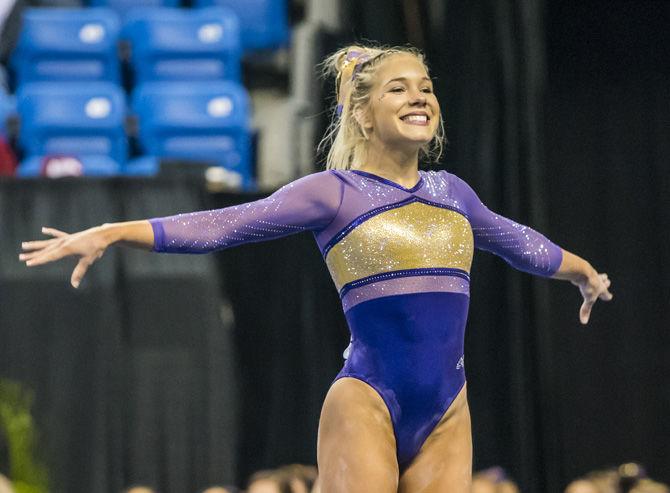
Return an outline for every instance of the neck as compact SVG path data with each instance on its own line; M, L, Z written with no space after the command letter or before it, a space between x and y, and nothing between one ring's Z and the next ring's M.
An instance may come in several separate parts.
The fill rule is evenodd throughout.
M418 168L418 149L402 149L376 142L370 141L358 162L358 169L378 175L400 184L408 188L414 186L419 179Z

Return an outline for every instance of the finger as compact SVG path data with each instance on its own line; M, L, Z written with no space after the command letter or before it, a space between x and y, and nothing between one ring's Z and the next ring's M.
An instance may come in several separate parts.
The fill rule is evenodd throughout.
M69 234L65 232L55 229L56 228L43 227L42 229L42 233L46 234L60 238L61 237L68 236Z
M92 263L92 260L86 257L80 259L72 274L71 279L71 283L74 288L78 288L86 272Z
M61 240L57 239L53 239L54 242L42 249L20 255L20 259L23 256L25 260L30 260L26 257L30 256L32 260L32 258L38 257L43 255L48 254L62 248ZM46 241L51 241L50 239Z
M30 251L43 249L54 244L60 240L57 238L52 238L54 239L23 242L21 246L24 251Z
M57 260L67 256L72 255L72 253L65 248L59 245L55 245L45 250L40 252L38 256L27 261L26 265L30 267L41 265Z
M27 261L32 259L40 255L45 251L43 250L38 250L33 252L27 253L23 253L19 255L19 260L22 261Z
M585 301L582 305L580 309L579 317L582 324L587 324L590 317L591 310L593 305L593 302Z
M600 292L599 299L600 299L604 301L609 301L613 298L613 294L607 289L605 289L601 294Z

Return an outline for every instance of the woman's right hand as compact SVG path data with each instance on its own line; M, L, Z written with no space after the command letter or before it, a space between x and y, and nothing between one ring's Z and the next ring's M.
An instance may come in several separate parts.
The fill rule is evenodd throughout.
M51 228L43 227L42 232L53 237L52 239L22 242L22 248L24 252L19 255L19 261L25 261L27 266L32 267L55 261L68 256L77 256L79 260L71 276L71 283L73 287L77 288L88 269L95 261L102 257L109 244L102 227L95 227L76 233L70 234Z

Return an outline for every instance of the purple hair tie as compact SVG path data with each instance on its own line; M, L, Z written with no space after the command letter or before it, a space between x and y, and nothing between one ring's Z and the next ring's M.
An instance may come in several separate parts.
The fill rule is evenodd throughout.
M341 70L340 78L341 82L349 82L353 81L362 68L362 65L370 59L370 56L361 51L352 50L347 53L346 58ZM338 117L342 115L345 95L343 91L338 98L338 104L336 110Z

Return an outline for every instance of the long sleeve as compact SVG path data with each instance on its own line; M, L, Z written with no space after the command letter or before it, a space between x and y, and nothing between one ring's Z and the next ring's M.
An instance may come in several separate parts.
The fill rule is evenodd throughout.
M323 171L305 176L282 187L267 198L239 205L213 210L188 213L159 218L150 219L154 234L154 244L153 251L169 253L204 253L227 248L242 244L268 240L310 230L318 230L328 225L336 215L342 199L342 183L335 174L329 171Z
M559 269L562 259L562 249L538 232L529 227L494 213L485 206L471 187L459 178L455 177L457 181L456 185L460 192L472 227L476 248L487 251L499 256L516 269L539 276L550 277Z

